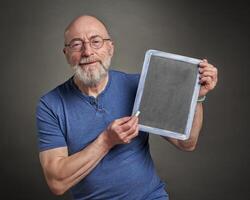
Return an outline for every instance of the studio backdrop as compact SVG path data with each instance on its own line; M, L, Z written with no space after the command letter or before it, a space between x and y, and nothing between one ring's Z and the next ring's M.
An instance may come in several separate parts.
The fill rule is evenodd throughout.
M249 199L249 157L248 152L250 137L248 131L250 94L248 81L250 72L249 49L249 12L249 7L243 2L239 1L231 3L227 1L141 0L77 0L71 1L61 0L47 1L9 0L1 3L1 49L1 104L1 128L0 151L1 163L0 167L1 179L0 199L34 199L38 200L71 199L68 193L60 197L54 196L49 190L44 178L40 164L38 154L35 118L35 111L38 100L41 96L66 80L71 76L72 72L63 55L63 32L68 23L77 16L84 14L94 15L104 21L110 31L115 47L115 51L111 68L131 73L141 73L145 52L149 49L154 49L201 59L205 58L217 67L219 72L219 81L215 90L209 93L204 104L204 121L197 148L194 152L182 152L174 147L157 135L150 135L150 143L151 153L159 175L166 183L166 188L172 200L220 200Z

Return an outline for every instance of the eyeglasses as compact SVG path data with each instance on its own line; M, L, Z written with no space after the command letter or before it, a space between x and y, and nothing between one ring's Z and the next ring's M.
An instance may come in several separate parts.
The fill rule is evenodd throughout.
M65 43L65 47L69 47L70 51L79 52L83 50L84 48L84 43L89 43L91 48L96 49L100 49L103 45L105 41L109 41L112 39L106 38L108 39L104 39L100 36L94 36L90 38L88 42L83 41L81 38L76 38L70 41L70 43L66 44Z

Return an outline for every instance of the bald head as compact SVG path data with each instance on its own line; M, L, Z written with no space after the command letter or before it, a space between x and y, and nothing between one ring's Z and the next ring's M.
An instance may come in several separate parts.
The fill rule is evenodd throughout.
M65 30L64 35L65 43L67 43L73 38L77 35L78 36L82 34L83 36L81 37L92 35L94 34L102 36L104 38L109 38L109 34L106 27L103 22L100 21L100 20L93 16L85 15L83 15L76 18L69 24Z
M108 75L108 71L113 54L114 50L113 42L110 38L107 30L103 22L92 16L83 15L78 17L71 22L65 30L64 36L65 38L65 46L63 51L69 64L73 67L75 74L75 78L79 81L84 85L88 87L96 86L102 83L106 83Z

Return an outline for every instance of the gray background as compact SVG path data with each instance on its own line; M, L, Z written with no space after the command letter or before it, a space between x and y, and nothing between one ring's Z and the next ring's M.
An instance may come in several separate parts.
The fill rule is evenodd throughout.
M197 58L206 58L219 68L219 83L215 91L208 95L205 105L204 125L196 151L191 153L181 152L158 136L150 136L152 154L159 174L163 180L167 181L167 189L172 200L221 199L248 199L249 193L249 160L248 149L250 136L248 131L250 92L248 86L250 68L249 54L250 50L249 45L249 8L245 3L238 1L234 3L218 1L143 0L92 0L82 1L78 0L70 1L63 0L45 1L25 1L9 0L1 3L1 30L0 34L1 38L1 131L0 150L1 162L0 169L1 185L0 199L69 199L67 194L63 197L54 197L46 186L39 163L36 143L35 110L38 99L41 95L64 81L72 74L66 63L62 52L63 42L63 31L66 25L76 16L82 14L93 14L104 20L110 28L116 47L113 63L115 69L130 72L141 72L145 51L151 48Z

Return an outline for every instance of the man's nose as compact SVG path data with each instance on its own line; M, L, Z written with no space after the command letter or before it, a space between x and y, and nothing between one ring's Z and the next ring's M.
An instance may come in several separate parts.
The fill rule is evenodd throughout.
M85 56L90 56L94 54L94 52L92 48L91 47L89 42L85 42L83 45L82 55Z

